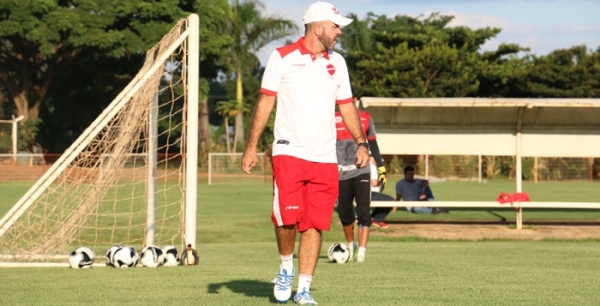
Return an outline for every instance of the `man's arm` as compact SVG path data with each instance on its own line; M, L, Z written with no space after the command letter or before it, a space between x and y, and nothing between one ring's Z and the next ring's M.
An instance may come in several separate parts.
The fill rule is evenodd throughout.
M354 104L350 103L345 103L343 104L339 104L338 107L343 120L346 127L352 136L356 143L366 143L366 138L363 132L361 122L358 113ZM369 153L367 148L363 146L359 146L357 150L357 156L356 163L358 167L362 168L366 167L369 163Z
M426 199L426 195L425 190L428 185L428 180L423 179L422 181L421 179L421 188L422 186L420 193L419 200L423 200Z
M384 166L384 161L382 156L381 155L378 144L376 139L374 139L368 141L370 146L371 154L373 157L378 167Z
M260 137L263 132L275 103L275 96L260 94L258 101L254 110L253 118L248 141L242 159L242 171L248 174L251 174L251 169L255 167L257 163L257 145Z
M383 159L380 153L378 145L376 139L372 139L374 140L369 140L371 155L373 157L377 164L378 181L381 187L381 193L384 190L387 183L387 171L384 164Z

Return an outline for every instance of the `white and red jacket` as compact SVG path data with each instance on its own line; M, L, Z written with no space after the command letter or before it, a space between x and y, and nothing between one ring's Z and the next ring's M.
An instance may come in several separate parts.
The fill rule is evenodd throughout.
M266 66L261 86L260 93L277 97L277 105L274 134L275 138L273 145L273 156L282 155L287 155L314 162L331 163L337 163L336 150L335 104L352 103L353 101L348 71L344 58L338 53L331 51L324 51L321 57L317 57L307 49L304 43L305 39L301 38L296 42L277 49L271 55Z

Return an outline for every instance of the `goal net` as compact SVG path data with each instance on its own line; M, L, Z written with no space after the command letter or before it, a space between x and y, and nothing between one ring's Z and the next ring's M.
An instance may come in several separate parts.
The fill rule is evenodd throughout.
M64 259L76 246L90 247L100 259L112 245L131 245L138 249L148 245L174 245L180 247L189 245L195 248L197 164L198 44L198 15L191 15L186 19L182 19L148 52L142 68L130 83L115 99L0 221L0 262L47 262Z

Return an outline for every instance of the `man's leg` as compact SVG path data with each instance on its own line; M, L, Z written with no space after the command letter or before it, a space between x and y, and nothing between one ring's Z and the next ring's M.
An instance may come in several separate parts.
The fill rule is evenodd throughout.
M276 156L272 159L274 180L273 185L274 188L273 209L271 218L275 227L275 233L280 257L281 261L273 292L276 300L280 302L286 302L290 299L292 291L292 287L295 271L293 260L296 232L296 221L301 211L300 203L302 202L302 190L303 182L301 176L303 162L292 157L286 156ZM299 173L291 173L296 169Z
M300 274L309 275L314 275L315 270L319 256L321 248L321 231L317 230L313 228L311 228L300 234L301 235L298 254L299 270Z
M301 234L300 243L298 252L299 272L297 293L294 297L295 304L316 304L310 291L310 287L316 268L321 248L322 241L321 234L322 229L326 231L330 230L331 220L335 203L339 195L339 186L337 164L333 163L329 164L310 163L311 167L310 172L320 174L310 180L304 188L304 209L300 220L298 223L298 230Z
M295 245L296 229L296 225L287 225L285 226L276 227L275 230L279 254L286 255L293 254Z
M370 173L362 174L352 179L354 184L354 196L356 200L356 206L357 218L359 227L358 232L359 245L358 252L355 259L359 262L364 261L365 257L366 249L369 237L369 232L371 224L370 206L371 198Z
M284 226L280 226L275 228L277 243L281 261L277 278L275 282L274 292L275 299L281 302L286 302L290 299L292 291L292 285L295 273L295 270L293 262L293 255L295 243L296 231L296 225L286 225Z
M431 189L430 186L427 186L425 189L426 200L431 201L433 201L435 199Z
M297 293L293 300L297 304L312 304L316 303L310 293L310 287L316 268L320 253L322 240L321 231L314 228L310 228L301 233L299 248L298 253L299 273Z
M380 227L379 223L383 222L388 215L392 210L392 208L390 207L376 207L371 214L372 217L374 222L377 222ZM396 200L392 197L388 195L376 192L372 192L371 195L371 200L374 201L394 201Z
M337 209L338 215L342 224L344 234L349 248L350 254L350 260L354 257L354 228L355 216L353 203L354 199L354 192L353 179L348 179L339 181L339 193Z
M369 237L370 227L368 226L361 226L363 225L359 226L358 232L359 244L358 253L356 257L357 262L364 262L365 258L366 247L368 242Z
M354 223L349 224L351 225L347 225L343 226L343 231L345 236L348 243L349 244L353 244L354 238ZM351 247L351 245L348 246Z

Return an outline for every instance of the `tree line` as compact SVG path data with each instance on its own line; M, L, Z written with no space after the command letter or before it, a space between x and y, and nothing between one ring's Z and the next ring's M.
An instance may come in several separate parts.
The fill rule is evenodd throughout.
M272 41L295 40L303 31L299 26L277 14L266 14L264 4L257 0L93 0L17 1L0 0L0 119L23 115L26 119L21 127L22 150L36 142L51 152L63 152L127 84L140 68L145 52L165 34L176 21L196 12L200 17L201 98L200 137L202 151L242 151L260 85L263 69L257 56L259 51ZM570 46L542 55L531 54L526 46L508 43L501 44L495 51L482 52L482 45L502 32L500 28L447 27L453 16L435 14L419 17L378 15L369 12L364 18L349 14L355 21L344 29L337 50L346 57L355 96L424 97L512 97L535 98L600 98L600 47ZM260 147L267 150L273 138L273 123L271 119L261 140ZM233 122L234 134L230 139L225 123ZM2 138L11 137L0 132L0 151L4 150ZM214 132L212 126L221 126Z

